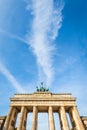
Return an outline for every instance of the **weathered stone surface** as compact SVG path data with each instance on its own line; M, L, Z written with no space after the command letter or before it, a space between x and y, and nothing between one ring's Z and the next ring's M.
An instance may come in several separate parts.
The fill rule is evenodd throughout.
M3 130L12 130L16 129L15 127L15 123L17 118L18 113L20 113L20 115L18 123L17 130L26 130L27 114L30 112L34 113L33 114L32 120L32 124L31 129L34 130L38 130L38 113L41 112L47 112L48 114L49 126L49 130L55 130L55 124L53 114L54 112L58 113L60 118L61 130L69 130L71 129L68 124L69 123L67 119L66 113L68 113L70 116L71 121L72 125L72 130L85 130L85 128L84 124L86 125L86 120L82 121L84 122L83 124L79 114L76 105L76 98L74 97L72 97L72 95L68 93L62 94L53 93L47 92L36 92L32 94L15 94L13 98L10 99L11 103L10 104L10 109L4 124Z
M45 111L43 110L47 111L49 110L45 108L47 107L50 106L56 107L54 108L57 113L57 111L58 107L63 106L65 106L68 110L68 107L75 106L76 106L75 102L76 100L77 99L71 96L73 95L69 94L53 94L49 92L36 92L32 94L15 94L14 98L11 98L11 106L15 106L20 107L21 105L24 106L30 107L30 108L27 109L31 109L31 107L30 106L38 106L38 110L40 107L40 111ZM42 106L44 108L41 110Z
M6 118L6 116L0 116L0 130L2 129Z
M54 118L53 114L53 110L52 106L49 106L48 110L49 122L49 130L55 130Z
M81 118L86 130L87 130L87 117L85 116L81 117Z

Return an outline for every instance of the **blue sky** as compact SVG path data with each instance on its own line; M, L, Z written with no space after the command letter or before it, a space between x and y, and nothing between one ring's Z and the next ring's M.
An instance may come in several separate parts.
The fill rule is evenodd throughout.
M0 89L0 115L6 115L8 111L10 102L8 98L13 97L14 93L18 93L25 92L30 93L36 91L36 86L40 84L40 82L44 81L44 86L49 87L50 91L56 93L63 93L68 92L73 94L73 96L77 97L77 103L80 115L87 115L87 100L86 96L87 92L87 1L85 0L44 0L40 1L40 0L36 1L32 0L0 0Z

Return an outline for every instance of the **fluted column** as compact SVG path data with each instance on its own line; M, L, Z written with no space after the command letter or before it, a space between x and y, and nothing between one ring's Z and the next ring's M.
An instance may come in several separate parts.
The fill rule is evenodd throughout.
M32 130L37 130L37 121L38 115L38 111L36 106L33 106L33 111L32 124Z
M62 105L59 109L59 114L60 120L61 130L69 130L69 126L68 121L66 115L65 109Z
M24 114L23 123L22 130L26 130L27 117L27 109L25 108Z
M4 125L3 130L14 130L16 120L18 111L17 110L16 108L11 106L8 114Z
M70 116L72 123L74 129L79 130L85 130L85 129L82 122L78 112L77 107L73 106L75 107L72 107L69 111Z
M55 130L54 118L53 113L53 109L51 105L48 109L49 119L49 130Z
M4 125L3 130L8 130L9 125L10 123L10 119L12 115L13 110L13 106L12 108L11 106L8 114Z
M27 109L23 106L22 105L21 109L19 121L17 130L26 130L26 126L27 114Z

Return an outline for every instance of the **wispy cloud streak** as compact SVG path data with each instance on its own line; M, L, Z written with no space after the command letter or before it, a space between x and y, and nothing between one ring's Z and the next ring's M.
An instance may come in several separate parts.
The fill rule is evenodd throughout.
M16 90L17 91L21 93L22 91L22 93L25 92L25 91L17 81L15 78L9 71L1 62L0 64L0 71L8 80Z
M33 19L31 31L32 32L30 36L30 31L27 35L27 41L29 41L29 45L32 47L33 51L37 59L37 63L39 67L42 71L46 78L46 81L48 86L50 85L54 75L53 64L52 65L53 59L53 53L55 48L54 46L56 45L52 44L58 35L58 32L61 27L62 17L62 11L64 4L61 0L56 3L55 4L53 0L42 0L34 1L36 0L31 0L32 5L31 3L33 18ZM27 1L27 10L29 6L29 11L30 9L29 2L30 2L29 0L25 0Z
M5 35L11 38L19 41L25 44L28 44L29 45L28 41L25 39L19 36L13 34L2 29L0 29L0 33Z

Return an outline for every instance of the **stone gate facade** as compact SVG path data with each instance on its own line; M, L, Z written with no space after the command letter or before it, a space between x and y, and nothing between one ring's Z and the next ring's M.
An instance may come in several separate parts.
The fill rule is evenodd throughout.
M48 113L49 129L50 130L55 130L55 125L53 113L55 112L58 113L59 117L60 124L61 128L61 130L71 130L69 127L69 123L67 119L66 113L68 113L71 121L72 126L72 130L86 130L87 129L85 124L84 123L84 119L79 116L78 110L76 104L76 98L72 97L72 95L67 93L65 94L56 94L48 92L36 92L32 94L15 94L13 98L10 99L10 107L9 112L4 122L3 127L1 130L16 130L14 129L21 130L26 130L27 116L29 112L31 112L33 113L32 122L31 130L38 130L38 113L42 112L46 112ZM20 113L20 115L17 128L15 128L16 121L17 119L18 113ZM85 118L86 122L87 120L87 118Z

